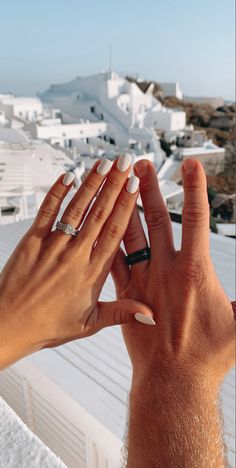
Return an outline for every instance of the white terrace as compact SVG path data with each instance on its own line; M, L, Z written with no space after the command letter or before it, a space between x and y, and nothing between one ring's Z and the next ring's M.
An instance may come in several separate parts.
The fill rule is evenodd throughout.
M14 143L0 142L0 224L4 224L35 216L36 212L49 188L55 181L65 170L66 165L70 166L72 163L71 159L65 155L62 151L54 149L49 145L45 143L35 142Z

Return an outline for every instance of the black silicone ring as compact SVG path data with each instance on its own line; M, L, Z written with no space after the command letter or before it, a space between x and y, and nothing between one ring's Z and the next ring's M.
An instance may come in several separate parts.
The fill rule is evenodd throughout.
M148 260L151 258L151 252L150 247L148 247L143 249L142 249L126 256L126 261L128 265L134 265L134 264Z

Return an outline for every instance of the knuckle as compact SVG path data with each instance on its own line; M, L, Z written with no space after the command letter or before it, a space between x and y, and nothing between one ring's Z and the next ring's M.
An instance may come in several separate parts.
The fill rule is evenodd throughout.
M54 191L51 191L50 193L50 197L51 197L53 201L60 202L61 202L61 201L63 197L58 193Z
M101 222L99 223L105 222L108 217L109 214L107 208L103 206L98 206L94 209L93 216L93 220L96 222Z
M202 207L197 204L193 204L190 206L188 206L183 209L183 220L186 225L191 225L193 224L198 226L201 225L209 224L209 210L207 210L203 207Z
M107 184L111 186L111 188L115 188L119 186L120 186L121 183L119 179L112 174L112 176L107 179Z
M162 267L158 272L158 282L162 287L166 287L170 285L172 281L173 284L173 282L172 275L169 268L165 267Z
M145 193L153 193L153 183L151 183L147 178L143 178L145 179L142 179L142 192Z
M69 249L64 249L58 256L58 258L60 265L70 265L72 263L73 259L73 255L71 250Z
M113 264L112 264L114 268L119 268L122 264L123 266L124 260L124 259L121 255L117 254L114 259L113 262Z
M203 191L203 187L201 181L200 183L198 178L190 178L192 179L188 179L187 184L186 182L184 190L187 195L191 197L192 196L196 196L196 194L202 195Z
M202 264L199 262L188 261L185 265L182 272L183 283L185 287L190 288L204 288L205 285L207 280L207 275L203 268Z
M133 203L133 198L131 197L127 194L122 194L122 195L119 200L119 202L118 202L121 207L127 209L127 208L131 208L132 207L134 202Z
M55 209L62 201L63 197L58 194L57 192L53 191L50 192L50 197L48 200L48 202L44 201L41 206L39 210L39 215L44 217L44 218L48 219L52 218L55 214Z
M99 264L97 263L93 263L93 267L91 269L91 265L88 265L87 269L86 267L85 269L84 278L85 276L86 283L92 284L98 279L100 274L101 274L101 270Z
M119 311L117 306L115 306L112 313L112 322L115 326L120 324L121 320L120 319L120 311Z
M149 230L159 230L165 228L169 221L169 216L166 210L162 209L154 209L148 211L145 216L145 219L149 228Z
M109 237L113 237L111 238L116 239L120 240L121 239L123 235L123 231L120 226L121 225L115 224L111 224L108 229L107 232L107 236Z
M77 221L83 216L84 210L79 206L75 204L76 205L71 205L69 208L68 214L71 220L76 221Z
M55 213L55 212L53 208L49 206L43 206L40 208L39 215L48 220L49 220L54 217ZM37 219L39 219L38 217Z
M99 186L97 182L96 178L92 177L88 177L84 182L84 186L88 191L93 193L97 191L99 187Z
M135 226L130 226L127 231L125 235L125 240L130 243L134 242L140 239L141 237L140 233L137 227Z

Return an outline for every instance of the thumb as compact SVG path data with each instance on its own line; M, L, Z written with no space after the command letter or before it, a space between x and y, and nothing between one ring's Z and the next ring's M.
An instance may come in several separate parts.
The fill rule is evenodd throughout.
M132 300L126 299L110 302L98 302L98 321L97 325L101 328L116 325L139 322L149 325L155 325L152 310L147 306L139 302Z

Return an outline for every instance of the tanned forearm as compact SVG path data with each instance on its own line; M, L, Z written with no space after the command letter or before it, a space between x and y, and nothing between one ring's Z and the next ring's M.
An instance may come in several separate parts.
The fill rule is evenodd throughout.
M14 314L7 310L7 314L0 304L0 371L1 371L13 364L18 360L24 357L31 352L36 351L32 345L30 341L30 331L26 328L25 324L13 319Z
M210 385L190 379L186 381L183 376L168 381L167 379L146 379L145 384L133 384L130 396L130 408L128 442L128 455L127 468L226 468L226 462L225 449L222 437L221 420L218 404L218 390Z

